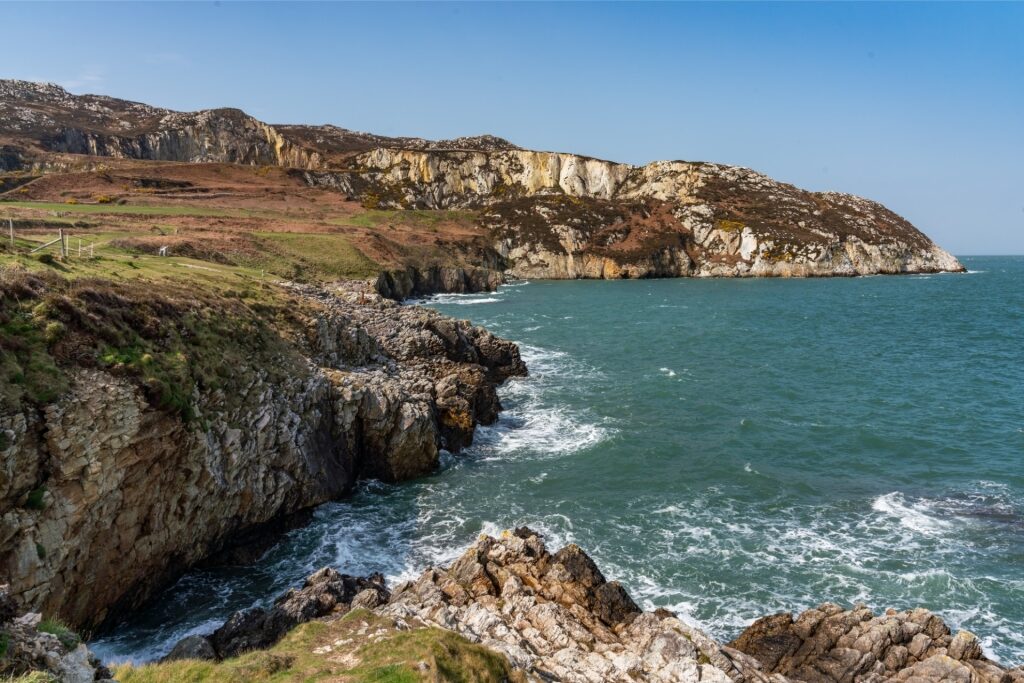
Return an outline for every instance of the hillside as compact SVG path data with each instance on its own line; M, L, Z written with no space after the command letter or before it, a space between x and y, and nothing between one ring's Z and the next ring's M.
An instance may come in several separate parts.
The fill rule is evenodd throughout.
M399 296L449 285L459 290L492 286L497 277L466 275L474 269L531 278L625 278L699 276L819 276L963 270L960 263L907 221L875 202L842 193L805 191L747 169L702 162L667 161L635 166L568 154L525 150L499 138L480 136L441 141L385 137L328 126L269 125L233 108L182 113L102 96L69 94L59 86L0 80L0 198L14 218L25 219L28 230L54 228L51 213L86 214L123 232L118 245L143 253L168 247L165 253L243 265L272 257L262 233L317 233L345 243L364 267L346 275L363 276L396 269L407 272L388 291ZM463 270L443 278L422 275L431 266ZM157 227L158 240L151 224L154 216L175 218ZM94 229L84 220L78 232Z

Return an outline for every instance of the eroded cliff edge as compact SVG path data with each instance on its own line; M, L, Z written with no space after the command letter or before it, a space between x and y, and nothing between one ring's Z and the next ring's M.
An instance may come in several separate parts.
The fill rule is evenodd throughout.
M76 626L95 625L115 611L133 607L186 568L229 545L246 532L344 494L360 476L399 480L423 475L436 468L440 448L457 451L471 442L476 424L494 422L501 407L494 387L507 377L527 372L516 347L478 327L421 308L400 306L373 293L365 282L333 286L267 285L254 291L218 293L169 282L145 284L66 279L7 268L0 273L4 361L14 380L0 393L0 571L21 606L64 618Z

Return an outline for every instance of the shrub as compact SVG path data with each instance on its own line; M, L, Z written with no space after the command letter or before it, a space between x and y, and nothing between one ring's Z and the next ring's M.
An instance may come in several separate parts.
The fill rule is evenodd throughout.
M37 553L38 560L45 560L47 555L45 547L37 541L35 545Z
M69 197L65 202L67 204L72 205L76 205L79 203L77 199L73 197Z
M64 324L58 321L51 321L46 326L44 330L44 339L48 345L56 342L64 335L65 329Z
M113 198L108 195L97 195L93 197L95 201L100 204L108 204L113 202Z
M52 254L46 253L38 255L37 260L41 263L48 265L56 265L56 258Z

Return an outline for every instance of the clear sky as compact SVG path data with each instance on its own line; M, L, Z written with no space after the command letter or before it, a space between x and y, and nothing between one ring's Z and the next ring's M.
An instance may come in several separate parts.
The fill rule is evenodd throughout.
M271 123L326 123L383 134L439 138L488 132L530 148L569 151L638 164L657 159L707 160L747 166L809 189L847 191L879 200L911 220L941 244L958 254L1024 253L1024 3L557 4L249 4L222 2L178 4L0 4L0 76L59 82L74 93L97 92L181 110L233 105Z

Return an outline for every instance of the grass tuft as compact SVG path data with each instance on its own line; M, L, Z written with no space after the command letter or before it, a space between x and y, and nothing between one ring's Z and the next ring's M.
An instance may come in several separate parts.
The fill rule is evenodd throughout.
M64 647L70 650L76 648L81 641L80 636L64 622L53 617L42 620L37 627L37 631L54 635L61 643Z

